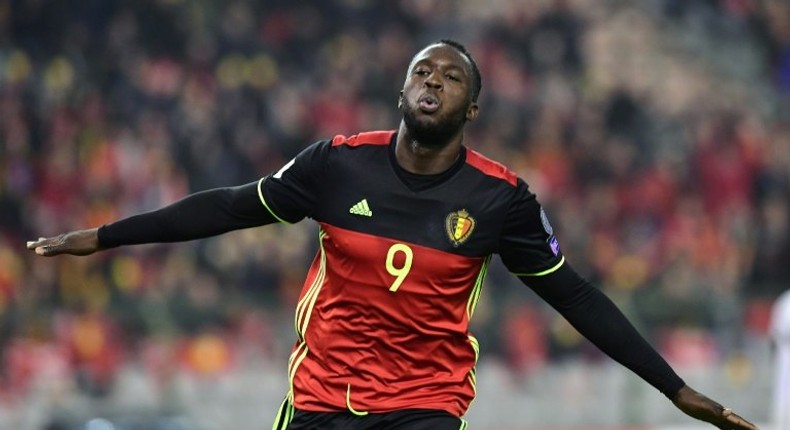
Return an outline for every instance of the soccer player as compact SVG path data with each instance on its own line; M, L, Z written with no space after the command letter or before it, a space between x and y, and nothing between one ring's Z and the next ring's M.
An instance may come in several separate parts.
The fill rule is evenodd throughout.
M412 57L398 102L403 118L397 130L366 132L315 142L278 171L250 184L198 192L163 208L90 229L74 231L29 242L26 247L45 257L61 254L85 255L121 245L192 240L276 222L295 223L306 217L319 222L319 248L305 280L295 312L296 338L288 364L289 390L273 425L276 430L366 429L455 430L467 428L463 416L475 395L478 342L468 330L492 256L497 253L509 271L556 309L600 349L662 392L684 413L723 429L756 430L755 426L713 400L687 386L606 296L575 272L562 253L548 217L525 182L508 169L463 145L465 124L476 119L481 80L477 66L464 45L444 39L428 46Z

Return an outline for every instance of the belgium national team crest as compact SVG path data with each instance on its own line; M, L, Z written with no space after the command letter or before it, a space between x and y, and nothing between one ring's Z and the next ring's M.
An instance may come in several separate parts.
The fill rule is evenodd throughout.
M469 238L473 231L476 223L474 218L472 218L466 210L462 209L451 213L446 218L445 223L446 231L450 239L454 246L458 246Z

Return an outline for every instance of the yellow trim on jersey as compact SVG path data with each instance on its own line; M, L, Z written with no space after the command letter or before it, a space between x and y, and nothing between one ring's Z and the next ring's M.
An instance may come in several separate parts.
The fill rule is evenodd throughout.
M468 375L468 378L472 386L475 397L477 393L476 388L477 381L476 380L476 369L473 367L470 371Z
M479 359L480 351L479 343L477 339L473 336L469 334L468 339L475 353L475 363Z
M475 354L475 365L471 368L467 377L472 387L474 393L476 396L476 365L479 359L480 351L479 343L477 339L472 335L468 335L468 339L471 346Z
M540 272L532 273L514 273L515 276L535 276L533 277L543 276L547 275L556 271L564 264L565 260L564 255L559 262L554 266L546 270Z
M290 393L288 394L284 400L279 408L276 416L272 425L272 430L285 430L292 419L295 411L294 410L293 404L289 401Z
M351 405L350 399L351 393L351 384L348 384L347 388L346 399L346 405L349 411L355 415L359 416L363 416L368 415L368 412L364 411L358 411L354 409Z
M300 342L289 358L288 366L289 394L289 399L293 404L293 382L297 370L302 361L307 357L308 349L304 335L307 329L312 311L315 304L326 274L326 255L323 244L323 240L327 235L325 231L319 229L319 244L320 260L318 271L315 278L302 299L298 302L296 307L294 324L297 336Z
M319 249L320 261L318 271L314 280L302 299L297 303L294 323L297 336L301 339L304 339L304 333L306 332L312 311L316 301L317 297L326 275L326 255L323 244L323 241L327 234L324 230L319 230ZM300 320L304 321L300 324Z
M270 207L265 200L263 196L262 189L262 185L265 178L259 180L257 188L259 198L261 202L264 206L275 219L282 223L289 224L293 224L278 216Z
M491 254L484 259L484 260L481 266L480 272L479 272L473 289L468 301L466 309L468 320L471 320L479 300L483 285L491 260Z
M307 346L306 342L302 341L289 357L288 370L289 391L288 396L289 402L294 403L294 397L293 382L297 369L301 363L306 357L309 349Z
M467 430L468 426L468 423L464 420L465 419L459 418L461 420L461 424L458 430Z
M482 264L476 280L471 294L468 300L466 310L468 319L470 322L478 303L484 282L490 263L492 255L488 255L484 260ZM470 370L467 377L475 395L477 394L476 385L476 365L479 358L480 349L478 340L473 335L468 335L469 342L475 354L475 364ZM462 429L464 426L462 423Z

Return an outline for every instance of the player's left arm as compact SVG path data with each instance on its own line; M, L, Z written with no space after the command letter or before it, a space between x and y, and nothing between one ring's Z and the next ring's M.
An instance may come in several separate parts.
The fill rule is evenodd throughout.
M510 204L504 218L498 251L506 267L560 313L583 335L605 353L635 373L663 393L683 412L693 417L710 423L722 429L755 430L755 426L716 402L688 387L661 356L641 335L609 298L575 272L561 252L559 244L546 213L523 181L519 180L508 199Z
M721 429L756 430L756 426L715 401L689 387L650 344L644 339L626 317L608 297L576 273L566 261L560 268L543 276L519 276L520 280L533 290L573 325L578 331L606 354L632 371L663 393L682 411L690 416L710 423Z

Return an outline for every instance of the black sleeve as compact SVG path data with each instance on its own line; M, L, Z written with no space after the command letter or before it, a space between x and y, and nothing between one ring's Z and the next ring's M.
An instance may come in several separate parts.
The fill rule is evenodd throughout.
M580 276L566 262L557 270L544 276L519 276L520 280L532 289L573 325L578 331L606 354L635 373L668 397L672 399L685 384L669 365L638 332L611 300L600 291Z
M322 200L322 191L327 182L332 141L324 140L314 143L306 148L277 172L267 177L261 187L261 201L281 222L294 223L306 217L313 217L316 207Z
M504 264L510 272L518 276L525 275L534 275L549 272L562 265L564 258L545 211L523 180L518 179L517 186L512 195L510 205L505 216L501 233L498 252Z
M192 194L164 208L123 219L99 228L98 235L100 246L107 248L126 245L185 241L209 237L230 231L273 223L278 220L264 207L259 196L259 181L236 187L213 189Z

